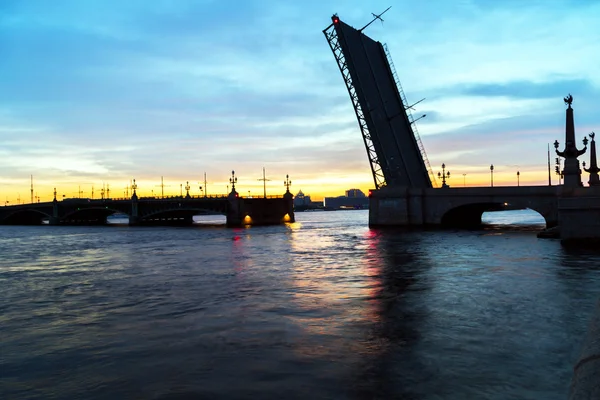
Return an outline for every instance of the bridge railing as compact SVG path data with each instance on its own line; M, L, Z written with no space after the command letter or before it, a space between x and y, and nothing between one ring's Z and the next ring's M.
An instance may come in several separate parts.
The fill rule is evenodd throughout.
M392 74L400 95L403 106L406 112L413 131L416 142L420 151L433 187L438 187L436 179L428 159L424 146L422 142L417 128L413 121L415 121L410 110L409 104L406 98L401 84L388 48L387 44L383 44L385 52Z

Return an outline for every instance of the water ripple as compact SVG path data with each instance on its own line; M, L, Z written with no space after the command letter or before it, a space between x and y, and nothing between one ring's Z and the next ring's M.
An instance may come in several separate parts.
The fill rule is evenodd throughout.
M507 223L502 229L493 225L482 231L434 231L368 230L366 211L299 213L298 222L287 226L226 229L215 226L196 228L63 227L0 227L0 397L10 399L115 399L279 398L530 399L565 399L573 365L595 300L600 293L600 255L593 252L566 252L557 241L536 239L536 214L519 213L486 218Z

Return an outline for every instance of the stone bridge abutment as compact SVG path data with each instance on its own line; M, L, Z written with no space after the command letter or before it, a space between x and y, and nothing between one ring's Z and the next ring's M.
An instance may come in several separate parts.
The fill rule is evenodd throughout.
M518 209L531 209L541 214L545 220L548 228L558 225L558 195L559 187L551 186L531 186L527 187L487 187L426 189L406 188L384 188L378 191L372 192L370 202L370 226L420 226L433 225L471 228L481 225L481 217L484 212Z

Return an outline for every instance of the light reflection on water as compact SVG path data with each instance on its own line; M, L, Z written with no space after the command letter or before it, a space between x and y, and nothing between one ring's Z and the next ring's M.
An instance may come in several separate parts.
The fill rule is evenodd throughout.
M70 227L0 227L0 338L0 398L268 398L551 399L565 398L572 370L593 304L600 291L598 253L566 253L557 241L537 239L534 232L543 223L535 213L485 215L485 219L508 224L508 230L492 226L482 231L443 231L369 230L366 211L297 213L298 222L284 226L231 229L215 226L190 228ZM518 226L523 219L536 226Z

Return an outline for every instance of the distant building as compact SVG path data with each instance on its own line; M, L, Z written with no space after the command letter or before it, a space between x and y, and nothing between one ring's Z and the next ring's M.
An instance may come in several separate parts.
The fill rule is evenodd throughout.
M296 196L294 198L294 206L297 207L302 206L306 206L310 205L311 201L311 199L310 195L306 195L300 190Z
M346 193L346 197L353 198L364 198L367 196L359 189L350 189L345 192Z
M347 194L344 196L332 197L325 197L324 203L325 208L330 209L368 209L369 205L369 198L359 189L350 189L345 192Z
M323 202L318 202L312 201L310 195L306 195L300 190L294 198L294 209L298 211L321 209L323 208Z

